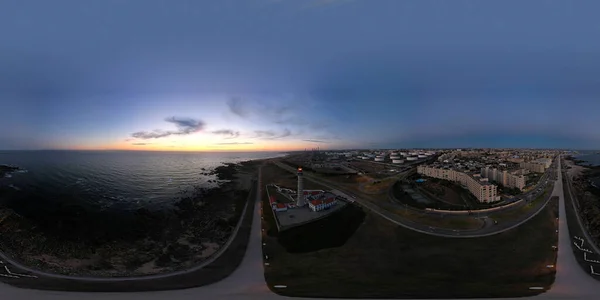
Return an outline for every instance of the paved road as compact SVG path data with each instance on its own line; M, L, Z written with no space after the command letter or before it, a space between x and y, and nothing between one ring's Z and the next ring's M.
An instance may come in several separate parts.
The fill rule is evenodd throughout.
M572 192L573 192L572 179L568 176L566 177L567 185L564 190L565 193L568 193L573 202L574 206L577 201ZM585 229L586 227L584 226L578 209L574 209L575 215L577 216L577 220L580 227ZM600 248L594 243L589 242L591 243L586 243L593 248L594 252L598 255L600 255ZM588 230L583 230L584 238L585 236L586 241L592 241L592 239L589 235ZM580 206L578 205L577 204L576 208ZM600 265L599 268L600 270Z
M569 233L566 216L563 184L562 179L561 164L559 159L557 170L557 178L552 196L559 196L559 239L557 263L557 270L555 282L549 292L544 294L539 298L550 299L554 298L573 299L577 298L584 299L598 299L600 292L600 283L594 279L588 274L582 270L574 256L572 248L573 247L571 236Z
M88 300L113 299L121 300L132 299L148 300L169 299L220 299L235 300L272 299L284 300L289 298L276 295L269 291L264 281L264 268L262 259L260 205L255 206L252 235L246 253L241 265L231 276L220 282L205 287L174 291L143 293L77 293L30 290L20 289L4 284L0 284L0 299L14 299L75 300L84 299ZM560 196L559 245L556 281L550 292L531 298L540 299L597 299L600 284L593 280L580 268L572 254L570 239L566 222L562 184L556 184L553 195ZM256 200L260 204L260 190ZM263 186L259 175L258 186ZM558 182L562 182L560 176L560 165ZM312 300L317 298L294 298ZM499 300L506 300L510 298L495 298ZM515 299L526 299L524 298L511 298Z
M522 201L507 207L503 206L492 212L473 210L471 217L481 219L484 223L482 228L469 230L462 230L458 232L458 236L469 236L473 237L493 233L499 233L515 227L523 223L523 220L519 220L503 221L498 224L494 225L494 215L503 212L507 212L519 209L528 204L528 201ZM401 202L394 197L392 188L388 192L388 196L392 205L397 209L406 210L418 214L448 218L463 218L467 215L449 213L438 210L423 210L400 204ZM545 192L546 184L540 182L533 190L520 196L524 199L529 196L534 199ZM427 230L423 225L402 219L407 225ZM548 202L544 201L537 204L538 205L534 208L536 213L542 210ZM443 228L434 228L436 232L446 233L450 235L455 235L455 233ZM535 191L538 187L544 189L539 192ZM550 197L548 195L547 201Z
M368 209L386 219L398 225L414 231L430 235L442 237L463 238L472 238L489 236L502 233L517 227L535 217L545 206L550 198L550 195L534 213L525 219L518 222L510 223L499 225L491 225L494 223L487 218L483 218L484 223L482 228L474 230L456 230L441 228L436 228L403 218L398 215L383 208L376 204L364 199L370 196L366 195L358 197L346 191L341 194L345 194L347 198L357 202L363 207ZM306 179L314 181L333 190L345 190L336 184L322 178L317 178L308 172L304 174ZM274 162L280 167L291 172L295 172L295 169L280 162ZM445 218L452 218L457 216L446 215ZM400 205L399 209L403 209Z

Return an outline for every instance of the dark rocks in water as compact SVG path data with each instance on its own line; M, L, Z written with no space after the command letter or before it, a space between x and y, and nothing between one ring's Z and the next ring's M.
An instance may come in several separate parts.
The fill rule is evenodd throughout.
M24 189L25 198L32 201L12 201L5 205L8 209L4 210L0 206L0 217L7 216L1 224L3 231L0 241L5 247L3 251L33 266L63 274L94 274L102 276L106 275L103 271L122 268L124 264L128 272L132 272L145 263L155 259L156 265L175 269L183 267L190 262L205 259L197 257L199 244L207 242L222 245L227 241L238 221L249 194L247 190L236 190L235 180L237 171L248 172L255 172L256 162L244 164L225 164L210 172L219 179L211 181L220 185L214 189L197 186L180 192L177 201L161 210L152 210L145 208L130 210L109 209L101 210L92 206L82 206L73 195L62 195L54 199L48 199L39 191ZM100 257L97 262L83 269L60 267L32 258L44 253L59 259L79 258L88 259L94 255ZM36 202L35 206L28 204ZM187 245L190 242L197 245Z
M4 177L6 174L10 174L12 172L20 170L20 168L15 166L4 165L0 165L0 178Z

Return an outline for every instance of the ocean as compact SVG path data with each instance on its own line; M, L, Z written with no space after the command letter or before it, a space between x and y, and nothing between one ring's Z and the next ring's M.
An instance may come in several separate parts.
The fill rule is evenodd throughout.
M0 151L0 164L17 166L25 170L12 173L4 178L0 178L0 203L18 211L24 209L29 210L35 207L62 206L76 205L97 210L134 210L142 207L152 210L159 209L173 203L195 187L209 188L218 186L216 175L206 175L211 171L224 163L237 163L243 161L282 156L286 154L273 152L228 153L215 153L116 151Z
M588 153L574 156L576 159L584 161L585 162L581 165L585 165L600 166L600 154L597 154L596 151L592 153Z

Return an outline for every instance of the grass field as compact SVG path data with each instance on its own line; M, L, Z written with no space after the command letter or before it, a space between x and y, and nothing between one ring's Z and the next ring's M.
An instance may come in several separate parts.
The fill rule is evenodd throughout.
M286 289L273 289L277 294L300 297L381 298L449 298L472 297L508 297L531 296L543 291L528 289L532 286L549 287L554 280L554 270L545 266L549 264L555 264L556 254L551 247L557 243L556 229L557 203L550 203L541 213L522 226L498 235L481 238L442 238L421 234L395 225L369 212L365 212L364 219L352 236L341 246L332 248L312 246L321 250L308 252L291 249L280 244L276 233L267 230L270 234L262 235L269 255L269 265L265 270L265 277L269 286L280 284L288 285ZM331 230L321 231L306 227L306 234L318 235L306 243L319 243L335 233ZM264 224L267 228L274 226L269 218L265 217ZM344 228L330 222L327 226L334 228ZM295 247L302 247L301 239L297 239Z
M471 216L466 216L447 218L443 218L438 216L415 212L410 210L404 209L397 209L393 211L399 215L413 222L425 225L434 227L447 229L466 230L474 230L482 228L484 224L482 220Z
M263 167L264 180L262 181L266 184L273 183L281 187L288 188L293 190L297 190L297 174L289 172L273 164L268 164ZM305 179L303 181L304 185L304 189L311 190L326 190L328 189L324 186L309 180Z
M418 185L418 186L427 192L434 195L438 197L445 202L452 205L464 206L465 204L459 193L453 189L434 182L427 181Z
M338 185L364 199L373 203L386 210L394 213L411 221L439 228L463 230L470 230L482 228L483 223L481 220L468 216L461 218L442 218L405 209L404 206L392 202L387 192L386 193L372 194L364 193L359 187L359 182L365 182L365 177L355 175L348 178L344 176L337 176L334 181L329 177L322 177L335 182ZM273 174L278 174L275 169ZM311 181L305 179L305 183Z
M510 210L500 212L491 214L490 217L496 220L501 221L511 221L523 218L524 215L530 214L539 208L541 204L545 201L552 191L553 186L549 186L551 187L547 187L543 194L540 195L530 202L521 207Z
M276 188L271 186L268 186L267 188L270 196L274 196L277 202L282 203L292 203L293 201L293 200L278 192Z
M360 184L359 187L362 192L369 194L387 194L388 191L391 187L396 181L396 179L394 178L385 178L387 179L378 180L374 180L370 182L365 182Z

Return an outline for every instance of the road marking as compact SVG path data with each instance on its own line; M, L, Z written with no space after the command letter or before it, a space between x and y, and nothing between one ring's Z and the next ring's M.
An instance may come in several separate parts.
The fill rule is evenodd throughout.
M576 247L580 250L588 253L592 253L592 251L588 249L584 248L583 248L577 244L578 243L573 242Z
M8 274L16 276L26 277L33 278L37 278L37 276L31 275L22 274L16 273L11 272L8 268L8 266L4 266L4 268Z
M600 275L600 273L595 273L594 270L593 266L590 265L591 273L593 275Z
M0 274L0 276L4 277L13 278L18 278L16 279L20 278L18 276L10 275Z
M600 264L600 261L596 260L590 259L587 258L587 252L584 252L584 259L586 262L590 262Z
M11 275L23 277L33 278L37 278L37 276L32 275L28 275L24 274L14 273L9 270L8 266L5 265L4 267L7 273Z

